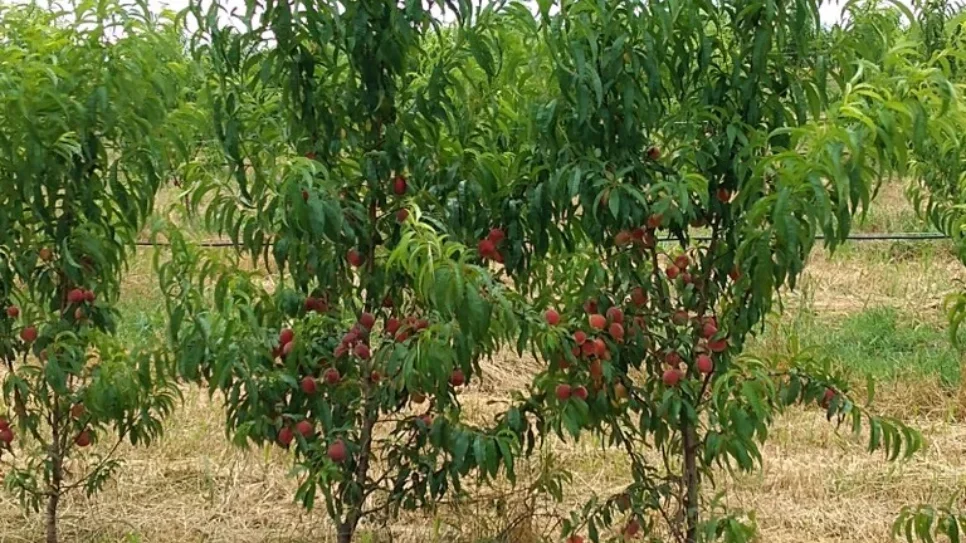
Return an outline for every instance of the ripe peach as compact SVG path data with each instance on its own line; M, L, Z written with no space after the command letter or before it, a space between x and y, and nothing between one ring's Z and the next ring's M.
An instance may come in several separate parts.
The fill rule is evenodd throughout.
M710 356L702 354L697 357L695 364L699 372L706 375L713 371L713 362Z
M487 237L494 245L499 245L505 238L505 234L503 230L499 228L492 228Z
M311 437L315 432L314 425L310 421L306 420L301 420L296 425L295 430L305 438Z
M555 394L556 398L560 401L565 401L569 400L572 391L570 385L562 383L556 386L555 390Z
M609 327L609 332L612 337L617 341L622 341L624 336L624 330L622 325L617 322L613 322Z
M596 338L593 343L594 345L594 354L599 358L603 358L607 357L608 349L606 344L602 338Z
M631 300L634 304L638 306L642 306L646 304L648 299L647 295L642 287L635 287L631 292Z
M647 157L651 160L658 160L661 156L661 152L659 148L655 146L651 146L647 151Z
M702 336L707 339L712 338L718 331L717 327L714 323L710 321L706 321L702 326Z
M596 329L601 330L605 328L607 324L607 319L603 315L597 314L593 314L589 316L589 323L592 328Z
M359 324L368 330L371 330L375 322L375 318L373 314L368 312L364 312L360 317Z
M460 369L455 369L452 373L449 379L449 382L452 386L457 387L463 386L465 384L466 380L464 372Z
M405 194L407 190L407 183L406 178L398 174L393 181L393 191L397 196L401 196Z
M572 395L577 398L581 400L586 401L588 394L588 390L583 386L577 386L572 391Z
M307 395L314 395L317 391L317 383L314 378L310 376L306 376L301 380L300 387L303 393Z
M560 315L556 310L552 309L548 309L545 313L545 318L548 324L552 326L556 326L560 320Z
M493 255L496 249L494 244L491 240L487 239L483 239L478 242L478 252L481 256L489 258Z
M395 216L397 223L404 223L408 218L410 214L408 210L404 208L397 211Z
M667 369L663 374L662 379L664 384L669 387L675 387L680 380L681 376L681 372L676 369Z
M294 340L294 331L288 328L281 330L279 337L279 344L284 345L290 343Z
M285 447L288 447L294 439L294 433L291 428L286 426L281 429L278 433L277 439L279 443Z
M574 339L577 345L582 345L586 342L587 338L586 333L581 330L579 330L574 333Z
M623 533L626 538L633 538L639 533L640 529L640 522L636 519L631 519L626 525L623 530Z
M20 313L20 309L16 306L10 306L6 308L6 315L10 318L15 319L19 317Z
M32 343L36 340L38 336L38 332L36 328L32 326L28 326L23 329L20 333L20 338L26 343Z
M363 262L363 256L358 250L354 249L350 249L347 253L346 259L350 265L357 268L361 266Z
M679 366L682 361L680 354L676 351L670 351L665 354L665 363L671 366L675 367Z
M682 326L688 323L689 319L689 315L687 311L683 310L677 310L672 314L671 319L674 324L678 326Z
M328 384L333 385L337 384L341 378L339 371L335 368L329 368L324 372L323 377Z
M672 280L672 281L676 279L680 273L680 269L673 265L667 267L665 272L668 279Z
M687 269L690 264L690 259L686 254L682 254L675 257L674 261L674 265L678 268L682 270Z
M720 353L726 351L728 347L728 342L726 338L720 338L722 339L712 340L708 342L708 346L712 352L716 353Z
M829 387L824 392L823 397L820 403L822 407L827 409L830 405L833 399L836 397L837 393L833 388Z
M624 316L623 312L620 308L616 307L611 307L607 309L606 315L607 319L615 323L622 324L624 321Z
M71 304L75 304L82 303L85 298L83 289L76 288L69 291L67 297L67 301Z
M87 430L83 430L75 437L74 441L77 446L81 448L84 448L90 445L92 440L90 434Z
M338 439L329 446L327 452L329 459L336 463L341 463L345 461L347 457L347 449L345 443L340 439Z
M628 391L626 387L623 383L619 382L614 385L614 394L616 398L621 399L626 399L628 396Z

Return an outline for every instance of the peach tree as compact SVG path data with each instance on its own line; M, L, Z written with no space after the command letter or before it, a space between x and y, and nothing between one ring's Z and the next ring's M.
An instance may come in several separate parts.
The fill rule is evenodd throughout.
M210 108L215 143L185 168L185 200L213 232L228 238L235 250L222 255L197 250L174 228L163 235L173 244L170 258L158 258L157 267L170 318L169 335L180 375L225 397L228 430L238 444L274 445L291 451L299 476L297 499L309 509L323 501L340 541L351 541L363 520L394 515L399 509L432 508L443 495L462 492L467 475L474 485L504 473L511 477L528 421L518 408L496 419L471 421L462 416L460 392L481 379L480 360L517 338L518 321L525 316L526 302L505 287L477 257L475 238L489 236L487 255L499 259L503 231L481 227L469 236L466 224L490 225L459 204L487 173L476 164L493 155L489 133L476 126L461 97L472 94L460 72L493 73L496 54L476 25L493 17L493 10L444 9L454 24L443 26L440 12L416 1L381 0L349 3L332 1L248 3L247 14L228 25L220 5L190 7L201 27L194 49L213 69L200 99Z
M919 435L899 421L878 416L853 399L847 382L820 356L805 350L786 360L766 360L742 354L749 338L759 331L783 288L794 288L819 235L832 251L849 235L853 215L867 209L880 178L905 172L908 150L918 131L943 119L939 105L948 94L944 78L903 60L901 51L890 58L905 68L881 72L861 63L850 33L829 34L821 28L815 4L777 0L632 4L619 1L578 0L558 3L540 2L540 29L552 62L549 97L532 112L534 143L521 151L527 164L499 200L484 190L481 200L499 206L479 213L508 233L501 243L506 270L546 308L545 325L524 328L547 363L526 403L546 406L539 434L580 437L589 432L605 445L625 452L631 475L627 489L611 496L595 496L563 523L568 542L639 538L656 541L748 541L755 537L752 519L727 509L711 492L719 471L750 471L763 463L761 446L777 413L794 404L818 404L830 419L865 434L870 450L884 449L889 459L902 458L919 448ZM547 273L533 274L542 262Z
M184 58L176 28L146 12L109 2L57 12L28 6L0 6L0 168L0 307L0 352L3 401L0 411L0 461L6 485L27 509L46 509L46 542L58 541L57 512L61 497L75 488L91 494L102 488L121 462L112 454L123 439L135 444L149 443L161 433L161 417L170 411L177 393L165 369L163 352L148 347L130 350L115 335L119 316L115 305L125 264L174 150L167 126L178 103Z
M942 108L944 122L934 124L919 132L910 152L912 164L909 174L908 195L923 218L951 238L959 259L966 263L966 216L963 212L966 194L963 189L964 143L961 135L966 124L966 112L960 99L966 87L965 66L966 37L963 33L966 15L962 5L930 0L917 4L916 14L907 13L908 31L898 35L881 34L883 42L890 38L894 44L901 44L910 58L925 67L933 80L949 80L946 99L937 106ZM943 504L922 504L903 508L893 527L893 534L911 542L917 540L927 542L938 541L961 542L966 528L966 513L957 494ZM944 306L949 320L950 340L962 348L962 324L966 316L966 293L959 289L947 295Z

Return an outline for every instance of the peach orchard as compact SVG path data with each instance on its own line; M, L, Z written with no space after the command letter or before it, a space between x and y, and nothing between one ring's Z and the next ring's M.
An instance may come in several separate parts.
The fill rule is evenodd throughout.
M575 511L561 513L561 540L752 541L757 535L749 516L710 498L717 473L756 470L774 417L789 405L812 404L896 460L921 446L917 432L852 400L847 382L806 352L783 361L755 358L742 353L784 288L794 288L819 234L830 250L839 247L885 176L906 174L916 133L948 134L948 74L914 56L872 46L878 7L856 6L855 33L823 30L815 3L787 0L635 3L617 0L537 1L535 5L406 0L253 2L235 16L217 1L189 5L191 61L182 57L178 39L144 21L126 28L133 45L94 42L93 60L66 58L82 88L62 91L52 80L2 95L19 107L60 91L64 120L38 136L33 120L47 114L39 105L1 130L0 172L21 184L4 184L0 299L8 308L1 322L5 399L16 411L0 420L0 449L33 454L7 475L27 506L53 502L66 489L61 472L65 457L110 434L139 443L156 437L172 404L172 380L200 384L226 401L226 429L237 444L288 449L299 483L296 499L308 508L325 508L340 543L352 541L365 523L395 518L403 509L429 511L484 484L515 484L518 465L559 440L593 440L623 453L630 467L625 488L612 495L592 495ZM153 237L170 248L156 253L154 268L165 299L165 346L156 352L125 351L110 339L122 266L166 176L176 178L187 215L233 246L222 252L197 248L177 221L154 227ZM538 358L543 369L495 416L481 423L464 414L460 392L484 379L480 360L506 351ZM123 73L106 83L81 70L113 61L110 53L139 58L150 77ZM526 490L560 500L568 477L559 473ZM97 488L116 464L105 459L87 480Z

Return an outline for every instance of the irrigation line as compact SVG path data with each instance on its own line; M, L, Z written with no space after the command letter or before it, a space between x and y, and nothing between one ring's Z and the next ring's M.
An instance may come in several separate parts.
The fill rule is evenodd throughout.
M895 233L877 233L855 234L849 235L846 239L850 241L937 241L951 239L948 235L937 232L899 232ZM210 241L197 243L193 245L204 248L230 248L235 245L230 241ZM138 247L170 247L171 243L163 242L156 243L139 241L134 244ZM689 240L700 241L710 241L710 236L691 236ZM669 237L658 240L662 242L677 242L676 238ZM815 240L825 240L825 235L817 235Z

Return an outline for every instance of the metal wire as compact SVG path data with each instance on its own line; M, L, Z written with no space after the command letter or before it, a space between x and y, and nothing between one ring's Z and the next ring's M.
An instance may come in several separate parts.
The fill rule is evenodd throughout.
M849 235L846 239L850 241L937 241L951 239L948 235L938 232L894 232L892 233L862 233ZM194 243L195 246L206 248L229 248L235 245L230 241L209 241ZM134 243L138 247L170 247L170 243L164 242L155 243L141 241ZM689 239L697 241L710 241L710 236L690 236ZM663 238L659 242L676 242L677 238ZM818 235L815 240L824 240L826 236Z

